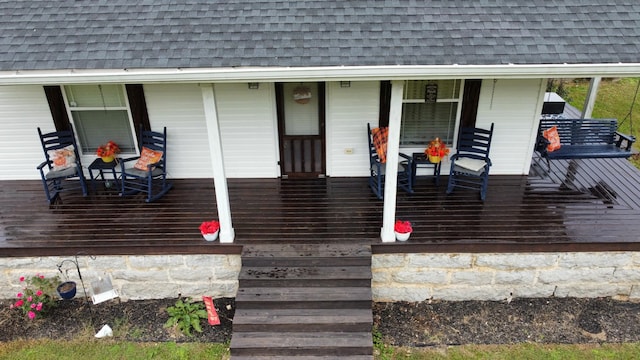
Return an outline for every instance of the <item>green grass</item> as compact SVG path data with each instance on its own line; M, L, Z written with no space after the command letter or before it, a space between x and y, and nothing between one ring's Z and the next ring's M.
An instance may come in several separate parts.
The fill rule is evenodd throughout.
M60 341L49 340L0 342L0 360L19 359L48 359L55 360L59 359L110 360L125 359L129 360L150 359L229 359L229 351L228 344L197 343L139 343L100 339L86 340ZM383 344L378 337L374 348L376 360L420 360L424 359L447 360L479 359L504 360L518 359L523 360L557 359L570 360L637 359L640 353L640 343L560 345L536 344L494 345L471 345L429 348L411 348L393 347Z
M602 79L598 91L592 115L592 118L613 118L618 119L621 132L633 135L640 139L640 93L635 94L640 78L622 78L620 79ZM590 81L582 79L564 81L563 86L565 93L564 97L567 102L578 109L582 109L584 104Z
M376 355L375 359L384 360L402 360L406 359L417 360L421 359L450 360L488 359L495 360L509 360L513 359L524 360L542 360L546 359L553 360L584 360L625 359L638 359L640 352L640 343L626 343L624 344L615 344L563 345L527 344L505 345L471 345L422 349L410 348L390 348L390 352L386 351L384 357Z
M0 360L16 359L27 360L46 359L50 360L65 359L78 359L89 360L107 359L111 360L124 359L130 360L151 359L229 359L229 350L227 344L202 343L175 343L171 342L161 343L143 343L125 342L101 339L89 340L59 341L49 340L0 342Z

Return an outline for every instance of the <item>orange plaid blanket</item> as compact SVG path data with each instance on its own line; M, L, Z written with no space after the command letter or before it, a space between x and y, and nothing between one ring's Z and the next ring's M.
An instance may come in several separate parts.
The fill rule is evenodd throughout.
M386 161L387 144L388 138L388 127L379 127L371 130L372 133L373 143L381 163L385 163Z

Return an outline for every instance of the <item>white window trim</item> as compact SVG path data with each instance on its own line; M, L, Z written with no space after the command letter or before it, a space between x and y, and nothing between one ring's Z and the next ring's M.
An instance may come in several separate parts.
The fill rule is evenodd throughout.
M125 152L121 153L122 157L140 156L138 139L136 135L137 134L133 120L128 95L124 84L119 85L124 95L125 106L82 107L75 106L71 106L65 90L65 86L74 86L74 84L69 84L60 86L64 101L69 121L70 121L74 129L74 135L79 146L78 151L81 157L81 161L84 162L88 160L97 158L97 156L94 152L88 153L84 153L78 136L76 132L77 127L73 116L73 111L120 110L126 110L131 133L133 137L133 143L136 150L135 152Z

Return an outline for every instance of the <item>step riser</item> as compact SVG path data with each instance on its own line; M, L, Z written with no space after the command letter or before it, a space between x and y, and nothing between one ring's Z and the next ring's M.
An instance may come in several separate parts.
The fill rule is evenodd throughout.
M372 347L352 347L338 348L332 347L312 348L308 347L303 349L297 348L279 348L257 347L255 348L231 348L230 352L232 357L239 356L311 356L333 356L337 357L359 355L373 355Z
M372 323L345 324L306 324L302 325L298 324L233 324L233 332L295 332L372 332Z
M355 257L357 258L316 258L312 259L302 258L242 258L242 265L248 267L289 267L312 266L334 267L339 266L371 266L371 258Z
M319 280L297 279L293 280L283 279L272 279L268 280L260 279L239 279L239 288L264 287L369 287L371 284L371 279L333 279Z
M293 309L324 309L341 308L364 309L371 309L372 303L370 300L356 301L293 301L289 302L277 301L272 302L240 300L236 299L235 303L237 309L280 309L284 308Z

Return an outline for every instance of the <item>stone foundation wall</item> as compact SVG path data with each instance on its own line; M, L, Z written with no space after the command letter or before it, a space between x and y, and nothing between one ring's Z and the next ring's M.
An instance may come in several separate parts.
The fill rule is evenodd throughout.
M421 301L432 299L456 301L469 300L502 300L519 297L611 297L624 300L640 300L640 252L597 252L593 253L459 254L386 254L374 255L372 261L373 278L372 283L374 301ZM240 255L164 255L160 256L100 256L93 259L87 256L77 257L88 295L91 295L91 282L100 278L111 278L114 287L124 300L171 298L179 296L198 298L203 295L217 297L235 297L238 287L238 277L241 267ZM38 257L34 258L3 258L0 267L0 295L0 299L13 299L22 288L18 278L41 274L47 276L59 275L56 264L74 257ZM78 282L78 291L82 291L74 264L66 262L62 269L68 269L69 279Z
M624 300L640 300L640 252L596 252L592 253L538 253L516 254L382 254L373 256L372 267L373 277L372 284L374 301L386 302L399 301L423 301L429 299L435 299L456 301L469 300L504 300L519 297L611 297Z
M199 297L206 295L216 297L235 297L238 287L238 276L241 266L240 255L163 255L161 256L99 256L94 259L87 256L79 256L78 261L83 280L87 290L87 294L91 296L91 282L101 278L110 278L113 286L119 293L121 299L126 300L173 298L180 295L186 297ZM30 277L37 274L48 276L60 275L64 279L57 269L57 264L66 259L74 259L74 257L37 257L35 258L3 258L0 264L0 283L5 285L0 288L0 298L13 299L23 286L19 281L20 276ZM67 269L69 279L77 282L80 295L82 290L75 265L70 262L65 262L62 269Z

